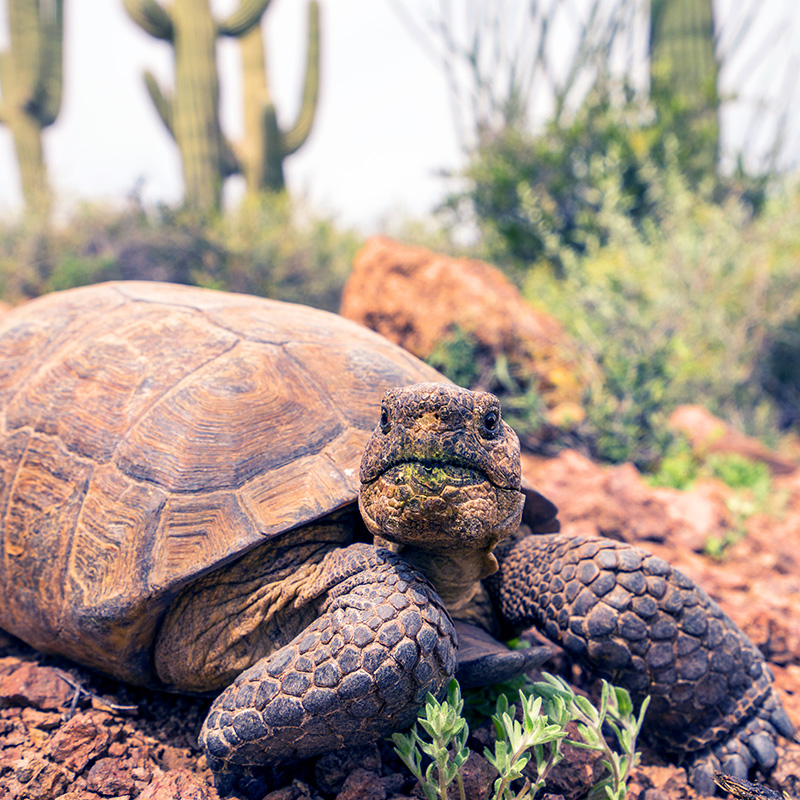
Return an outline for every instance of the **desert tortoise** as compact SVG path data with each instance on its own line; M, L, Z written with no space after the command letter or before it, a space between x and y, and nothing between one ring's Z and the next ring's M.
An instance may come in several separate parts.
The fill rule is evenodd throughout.
M712 790L715 767L744 778L750 766L775 764L775 735L793 733L759 652L704 592L660 559L620 542L529 531L554 529L552 505L531 490L524 528L518 439L502 420L497 398L444 384L442 376L381 337L331 314L268 300L163 284L119 283L74 290L34 300L0 319L0 467L3 471L0 625L44 651L59 653L129 682L182 692L221 692L202 727L201 741L216 769L294 759L379 737L411 722L428 691L438 692L454 673L457 657L456 617L500 633L535 625L597 674L629 688L637 701L650 693L649 735L669 750L689 753L697 788Z

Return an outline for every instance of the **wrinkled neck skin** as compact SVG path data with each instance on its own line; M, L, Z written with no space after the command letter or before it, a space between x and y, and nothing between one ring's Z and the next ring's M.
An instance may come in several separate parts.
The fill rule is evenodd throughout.
M375 536L374 541L377 546L385 547L399 554L410 564L419 570L432 584L450 612L457 612L467 606L479 589L482 580L497 571L498 563L491 551L433 552L414 545L400 544Z

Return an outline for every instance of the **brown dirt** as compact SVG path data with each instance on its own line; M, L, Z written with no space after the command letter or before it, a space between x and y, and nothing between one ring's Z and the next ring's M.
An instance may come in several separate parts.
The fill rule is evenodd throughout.
M792 720L800 728L800 618L796 613L800 586L800 471L775 477L774 507L744 520L729 510L730 489L709 481L688 492L651 488L632 466L601 467L570 451L551 459L525 458L525 470L539 490L559 504L564 532L599 534L639 544L667 559L703 586L753 639L770 661L781 697ZM196 736L210 701L167 695L131 688L91 673L66 661L38 654L17 640L0 633L0 799L131 800L218 800L207 765L196 744ZM386 742L302 763L276 783L267 800L331 799L342 800L397 800L423 797ZM669 764L657 753L644 749L643 765L632 780L629 797L638 800L674 800L695 797L682 770ZM561 776L550 785L551 796L574 800L584 796L597 765L577 751L560 766ZM483 800L491 795L492 769L480 754L489 737L489 726L478 726L470 741L474 753L465 768L468 799ZM781 743L781 760L771 779L793 792L800 783L800 744ZM703 554L704 544L713 536L735 539L720 561Z

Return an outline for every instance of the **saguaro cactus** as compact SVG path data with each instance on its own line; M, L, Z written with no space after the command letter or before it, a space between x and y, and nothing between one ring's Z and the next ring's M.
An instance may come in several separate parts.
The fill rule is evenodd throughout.
M171 43L174 50L175 74L175 95L164 93L150 72L145 75L147 87L163 122L174 137L181 154L187 206L204 213L220 209L223 178L237 169L236 161L223 136L219 116L219 88L215 47L218 36L242 37L256 26L271 0L242 0L237 10L223 21L213 19L208 0L174 0L170 6L163 6L154 0L124 0L125 8L136 23L152 36Z
M701 172L715 169L717 161L719 138L718 108L719 104L717 87L718 67L714 49L714 21L712 0L651 0L650 41L650 62L652 97L667 127L675 127L690 163L686 165Z
M319 92L320 42L319 4L316 0L309 3L308 37L305 80L301 104L295 123L286 130L280 129L269 83L262 28L256 25L241 40L245 118L245 136L239 147L241 169L246 179L248 193L255 194L264 190L278 191L284 188L283 160L298 150L306 141L313 125Z
M63 84L62 60L63 40L63 0L8 0L10 46L7 52L0 53L0 85L2 92L0 103L0 122L8 126L13 137L21 175L23 193L28 213L46 220L49 214L50 196L41 138L42 130L54 122L60 110Z

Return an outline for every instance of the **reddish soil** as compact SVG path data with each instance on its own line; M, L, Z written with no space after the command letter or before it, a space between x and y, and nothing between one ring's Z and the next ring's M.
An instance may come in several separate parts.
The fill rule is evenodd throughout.
M600 467L574 452L566 452L553 459L525 458L525 472L543 493L558 503L564 532L599 534L639 544L667 559L703 586L753 639L771 663L780 695L792 720L800 728L800 616L795 612L800 598L800 470L776 476L773 506L745 519L729 510L731 490L708 480L689 492L650 488L632 466ZM219 797L195 740L209 701L132 689L55 658L42 656L13 638L0 634L0 799L64 800L171 800L179 798L212 799ZM343 800L397 800L424 797L386 742L300 764L276 782L268 800L330 799ZM631 783L629 797L639 800L665 800L694 797L683 770L669 765L659 754L645 749L643 763ZM559 768L561 775L548 786L553 796L574 800L584 796L598 765L577 750ZM480 753L490 737L490 724L475 729L469 742L474 752L465 768L468 799L481 800L490 797L494 774ZM769 780L796 795L800 773L800 745L782 742L780 763ZM719 561L701 552L710 536L733 540Z

